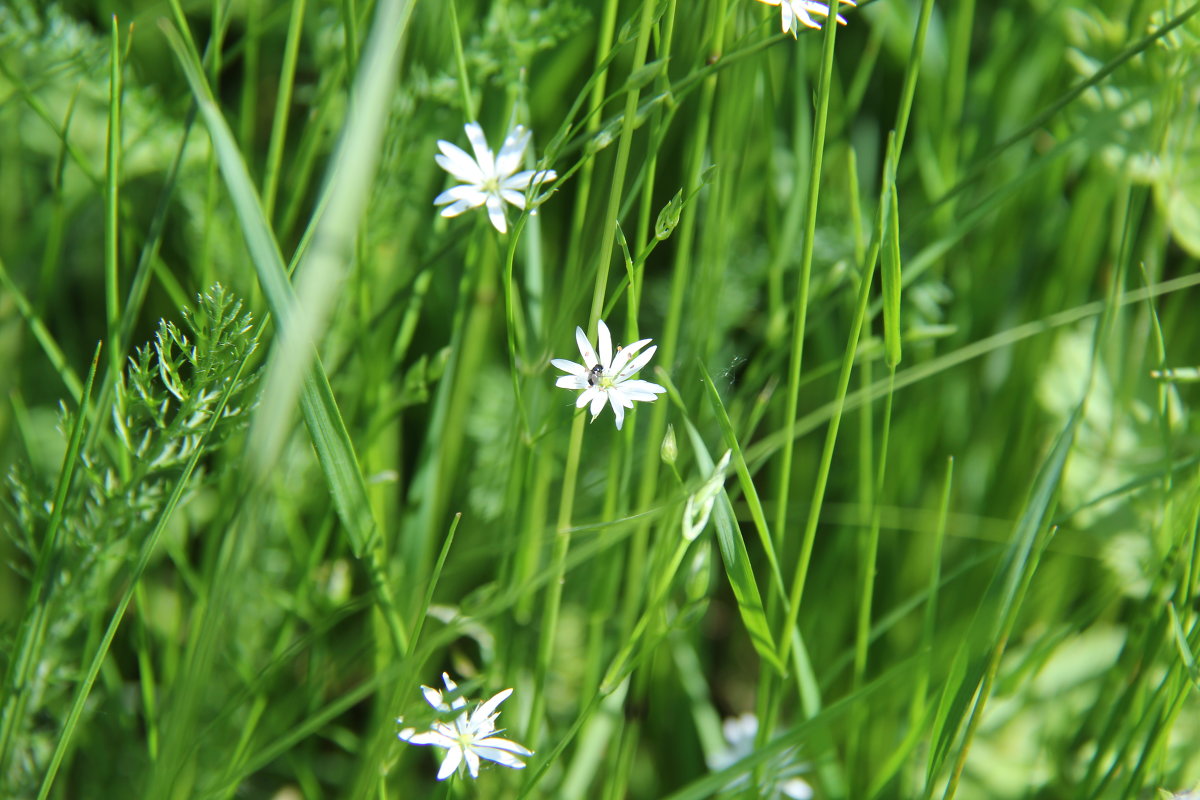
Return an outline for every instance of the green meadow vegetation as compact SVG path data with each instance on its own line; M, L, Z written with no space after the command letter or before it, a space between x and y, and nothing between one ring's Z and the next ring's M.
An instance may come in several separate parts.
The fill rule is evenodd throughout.
M1188 798L1200 789L1200 361L1200 7L1194 0L863 0L834 25L811 2L735 0L6 0L0 17L0 798L25 799L779 798Z

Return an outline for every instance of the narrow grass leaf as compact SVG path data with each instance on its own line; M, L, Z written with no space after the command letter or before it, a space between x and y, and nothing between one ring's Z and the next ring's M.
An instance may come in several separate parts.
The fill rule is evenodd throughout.
M888 211L884 227L883 246L881 252L881 283L883 299L883 322L885 341L885 358L887 366L893 369L901 362L901 263L899 229L898 196L893 178L887 190L887 205Z
M728 580L737 602L740 616L753 645L759 656L781 675L786 673L783 663L779 658L745 544L726 490L722 489L713 510L712 518L716 529L716 536ZM714 466L702 438L690 420L685 417L684 421L701 470L710 473Z
M109 348L110 371L114 374L120 370L122 356L118 347L120 326L119 253L118 249L119 197L122 145L121 138L121 64L120 41L117 17L114 13L111 18L110 71L110 86L105 175L105 241L104 256L105 293L108 339L114 345Z
M2 259L0 259L0 283L11 298L49 361L59 376L75 403L81 403L83 396L83 388L78 376L70 365L61 348L54 337L45 326L25 296L13 282Z
M757 532L771 571L771 577L781 597L785 594L783 579L762 504L750 474L741 448L729 417L716 386L704 364L700 361L698 364L711 406L715 413L726 443L733 450L733 462Z
M1200 690L1200 668L1197 667L1197 663L1186 635L1183 629L1174 603L1168 603L1167 608L1174 640L1185 669L1190 680L1196 688Z

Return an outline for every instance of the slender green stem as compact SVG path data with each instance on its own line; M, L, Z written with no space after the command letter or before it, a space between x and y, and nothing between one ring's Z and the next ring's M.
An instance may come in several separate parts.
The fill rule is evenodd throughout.
M266 161L266 167L262 200L264 212L268 220L273 218L283 155L283 148L286 137L296 72L298 52L305 18L306 0L292 0L287 37L285 43L283 61L280 68L278 88Z
M543 702L545 680L551 658L568 552L576 479L582 447L583 417L581 413L576 415L572 429L551 563L556 577L548 587L535 673L535 700L530 718L529 735L535 738ZM618 211L620 207L634 129L634 113L638 105L639 88L630 88L627 96L625 122L619 142L605 222L601 230L601 245L589 319L589 329L594 339L606 291ZM647 1L643 6L632 71L636 72L645 64L655 5Z
M108 322L107 335L110 342L115 344L119 339L121 323L119 260L119 195L121 180L122 133L121 114L122 95L120 38L117 18L115 14L111 18L110 70L110 86L106 157L105 226L105 296ZM117 347L109 347L109 371L115 374L122 369L122 356Z
M680 336L685 317L684 310L685 299L691 288L693 247L696 224L696 213L685 213L673 236L676 251L673 263L668 308L664 318L664 328L656 360L667 369L673 369L677 362ZM702 185L709 135L719 74L713 72L703 83L686 173L684 196L691 197ZM646 567L647 540L649 529L648 522L637 527L629 544L626 571L627 579L621 614L621 630L626 634L635 622L645 589L642 577ZM649 427L643 438L642 466L636 508L647 508L657 493L660 446L665 431L668 408L667 403L655 403ZM710 19L715 41L720 41L723 34L727 3L721 0Z
M584 159L577 182L577 192L570 230L571 234L565 263L563 283L564 289L570 289L579 283L585 245L594 232L586 223L589 209L596 164L596 157ZM601 123L600 113L606 93L612 44L618 6L618 0L605 0L596 48L595 69L599 71L594 80L588 99L585 135L591 137L599 131ZM602 232L600 236L608 236L609 232Z
M618 212L621 204L635 125L634 121L641 89L634 87L627 92L624 120L613 170L613 177L604 223L600 229L600 250L597 263L597 272L589 317L589 332L595 335L597 322L603 308L612 256ZM655 3L645 2L643 6L638 37L631 72L636 73L645 65L655 7Z
M455 61L464 117L469 121L474 121L478 118L470 87L469 76L465 60L457 11L457 0L450 0L448 7L450 12L452 39L455 57Z
M871 516L862 553L861 582L855 643L853 682L855 690L861 690L866 682L867 667L881 522L881 498L887 471L887 461L894 394L895 366L889 369L889 389L884 408L876 475L870 497ZM855 721L851 726L856 747L848 759L850 776L859 776L851 788L852 792L861 794L867 791L868 770L862 769L864 763L861 749L864 731L869 730L868 706L862 704L856 708Z
M546 681L553 655L555 637L571 533L570 528L584 432L585 412L581 411L575 414L571 430L558 517L554 537L551 563L555 577L547 587L535 667L534 690L529 719L526 728L526 736L534 747L539 737L544 706Z
M821 70L817 85L818 89L804 222L804 236L801 246L800 276L793 308L793 323L784 417L785 441L781 455L778 493L781 499L777 510L775 526L778 531L787 531L788 503L784 501L790 494L795 428L809 301L814 242L830 97L830 91L837 24L829 24L824 27L824 41ZM808 527L812 529L811 535L806 528L801 555L793 582L786 620L780 631L781 650L780 661L787 665L791 640L790 632L796 621L799 601L807 575L808 557L811 547L810 537L815 537L816 519L824 489L821 484L819 494L814 491L814 503L810 507ZM843 371L848 381L847 363L852 363L858 336L856 331L849 343ZM873 273L874 263L865 268ZM836 418L830 429L836 431ZM866 279L862 295L866 295Z

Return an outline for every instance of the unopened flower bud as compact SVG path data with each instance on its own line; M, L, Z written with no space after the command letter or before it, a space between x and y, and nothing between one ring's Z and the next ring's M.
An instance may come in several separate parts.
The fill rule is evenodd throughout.
M675 465L678 455L678 448L675 433L672 425L668 424L666 433L662 441L660 449L660 456L663 462L669 465Z
M655 238L660 241L667 239L671 234L679 222L683 206L682 189L663 208L658 217L655 224Z

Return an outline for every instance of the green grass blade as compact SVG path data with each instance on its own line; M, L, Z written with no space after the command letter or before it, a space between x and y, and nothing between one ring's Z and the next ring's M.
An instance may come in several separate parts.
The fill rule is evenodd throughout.
M743 538L727 493L723 488L713 509L712 520L716 529L716 536L726 575L737 602L739 614L756 652L781 675L787 671L777 655L777 649ZM711 472L714 464L705 447L701 436L689 419L683 418L701 471Z
M195 53L189 50L173 26L163 21L162 26L169 44L184 72L213 141L214 149L238 217L261 286L279 327L285 332L299 327L296 298L286 273L283 260L231 131L211 94ZM311 364L305 373L300 402L302 412L340 517L346 528L356 556L366 552L375 530L365 484L354 450L327 377L315 353L311 353Z
M2 259L0 259L0 284L11 297L30 330L67 389L75 403L81 403L83 396L83 386L55 338L45 326L25 296L13 282Z
M901 288L902 284L899 227L898 199L894 180L886 187L887 211L881 251L881 284L883 299L883 323L885 339L885 360L888 367L893 369L901 362Z
M30 673L40 661L40 651L49 620L52 568L58 561L59 538L73 480L80 463L81 445L88 418L87 407L99 360L101 347L97 345L75 418L55 489L53 509L37 558L37 565L27 597L16 647L9 657L4 684L3 704L0 715L0 775L5 775L14 744L15 733L22 727L29 690Z
M715 413L726 443L733 452L733 462L757 532L770 568L774 588L782 595L786 593L781 572L761 501L752 479L741 448L729 417L712 378L704 364L700 362L699 367L711 406Z
M105 296L107 315L107 336L113 346L109 348L109 371L115 375L122 368L122 355L117 344L120 340L120 292L118 236L119 232L119 195L121 179L122 136L121 117L121 59L120 40L117 17L114 13L111 18L110 71L110 86L105 175L105 239L104 254Z
M964 680L956 689L954 682L948 683L942 700L951 695L954 699L944 718L948 724L934 740L929 762L927 789L928 792L965 724L966 732L959 748L958 760L945 796L952 797L975 729L981 716L1007 637L1028 587L1039 556L1035 546L1046 521L1052 513L1064 466L1073 445L1076 427L1080 416L1078 410L1068 420L1035 478L1030 497L1015 527L1010 544L982 600L969 637L964 640L955 658L956 672L964 669Z

